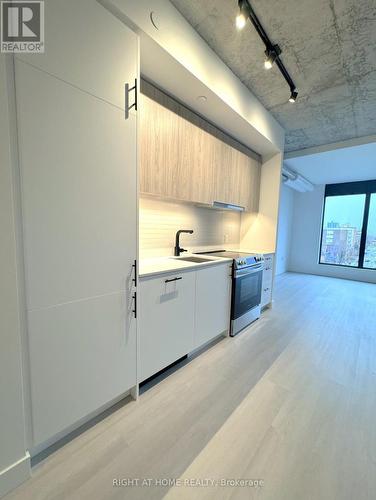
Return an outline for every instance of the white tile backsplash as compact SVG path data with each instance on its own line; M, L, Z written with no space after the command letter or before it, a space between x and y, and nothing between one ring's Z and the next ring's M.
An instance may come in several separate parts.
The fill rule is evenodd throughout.
M220 211L183 203L170 202L162 200L142 197L140 201L140 210L139 214L140 258L144 258L173 255L176 231L180 229L194 229L194 234L181 235L181 246L191 251L197 251L221 247L238 246L240 242L240 214L236 212Z

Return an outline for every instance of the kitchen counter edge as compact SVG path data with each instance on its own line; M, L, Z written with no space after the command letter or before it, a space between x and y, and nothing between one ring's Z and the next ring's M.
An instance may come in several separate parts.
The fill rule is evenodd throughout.
M212 257L207 262L199 263L191 263L183 260L166 257L168 258L152 259L153 260L146 259L140 261L140 265L139 278L141 279L159 275L167 274L180 271L178 272L197 270L220 264L231 263L233 259L218 257L219 258ZM167 265L171 263L171 267Z

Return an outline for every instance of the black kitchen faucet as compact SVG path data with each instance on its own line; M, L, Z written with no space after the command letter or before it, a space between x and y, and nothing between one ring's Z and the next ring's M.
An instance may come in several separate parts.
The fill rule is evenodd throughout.
M186 233L191 234L195 231L191 230L179 230L176 232L176 236L174 254L176 256L180 256L180 253L184 252L188 251L187 250L180 247L180 243L179 241L181 232L182 233Z

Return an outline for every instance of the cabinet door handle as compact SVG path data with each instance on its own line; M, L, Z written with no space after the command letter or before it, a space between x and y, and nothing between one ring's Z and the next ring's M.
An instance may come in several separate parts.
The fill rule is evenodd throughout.
M132 297L132 298L134 302L134 307L132 311L134 314L134 318L137 319L137 292L134 292L133 296Z
M182 280L182 277L176 277L174 278L165 280L165 283L176 282L174 281Z
M134 260L134 265L133 263L132 268L134 268L134 278L132 280L134 284L135 287L137 287L137 260Z
M127 82L125 85L125 119L126 121L129 117L129 111L134 107L137 112L138 103L137 86L137 80L136 78L134 84L131 88ZM134 96L134 101L132 105L129 105L129 93L133 91L134 91L135 97Z

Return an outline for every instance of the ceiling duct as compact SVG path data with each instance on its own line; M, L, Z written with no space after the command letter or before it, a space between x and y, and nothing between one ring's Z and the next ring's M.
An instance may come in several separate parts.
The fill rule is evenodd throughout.
M313 191L314 187L312 183L296 172L290 169L283 165L282 172L283 184L299 192L306 192Z

